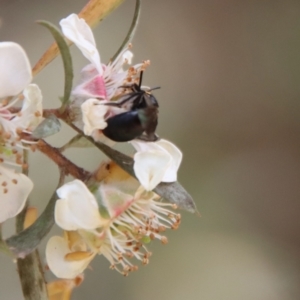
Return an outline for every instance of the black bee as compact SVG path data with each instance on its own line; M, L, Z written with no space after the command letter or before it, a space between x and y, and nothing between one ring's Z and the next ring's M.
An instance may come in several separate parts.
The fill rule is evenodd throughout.
M102 130L104 135L114 141L119 142L124 142L132 140L136 138L148 141L155 141L159 139L155 132L158 122L158 103L155 97L151 93L152 90L160 88L158 87L146 91L141 89L141 85L143 72L141 72L139 84L135 84L128 86L124 86L124 88L128 88L133 91L125 96L127 97L117 102L106 103L105 105L120 107L129 107L129 110L125 112L111 117L106 120L107 124L106 128Z

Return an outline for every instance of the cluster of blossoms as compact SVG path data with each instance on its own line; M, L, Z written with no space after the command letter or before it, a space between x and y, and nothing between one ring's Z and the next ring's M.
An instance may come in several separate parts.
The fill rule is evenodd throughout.
M27 167L23 162L23 149L29 149L35 146L28 141L22 139L22 134L30 134L35 127L42 121L42 95L38 86L30 83L32 79L31 69L29 61L25 52L18 44L11 42L0 42L0 64L1 68L0 73L0 148L0 223L17 215L23 208L29 195L33 188L33 184L30 178L20 172L21 169ZM18 112L14 113L9 109L17 105L22 106Z
M105 165L106 175L101 177L101 181L88 185L78 180L71 181L57 190L58 198L55 209L55 221L64 231L64 236L55 236L50 238L46 250L46 256L49 267L56 276L62 278L73 278L82 272L89 264L96 254L101 254L109 260L112 268L125 275L138 268L132 261L133 257L147 265L151 254L144 245L152 239L158 239L163 243L167 243L167 238L161 234L168 228L176 229L180 222L180 216L168 208L177 208L173 205L161 202L160 197L151 191L161 182L173 182L177 180L177 173L182 157L180 150L170 142L161 139L155 142L146 142L136 139L130 142L136 150L134 157L134 169L137 180L131 177L116 165L111 163ZM78 15L73 14L60 22L63 34L76 45L91 63L82 69L82 82L72 91L73 105L80 105L84 132L96 140L103 138L102 131L107 125L106 120L110 117L124 112L129 108L109 106L104 104L126 96L126 90L122 86L134 83L138 80L138 74L148 66L148 61L135 65L124 71L123 67L131 62L132 54L128 48L122 51L115 60L106 65L101 63L99 53L90 27Z
M57 202L55 210L55 222L64 230L64 237L57 236L51 237L47 245L46 256L49 267L58 278L73 278L79 274L85 269L96 254L101 254L108 259L112 268L125 275L138 268L132 261L132 257L147 265L151 253L147 249L144 244L154 239L159 239L163 244L167 243L167 238L161 234L168 228L177 229L180 222L180 215L175 213L170 209L173 205L161 202L155 193L146 191L137 181L113 163L106 165L107 174L98 187L91 187L92 193L84 183L78 180L71 181L58 189L57 193L60 198Z
M182 157L180 150L170 142L162 139L152 142L135 139L130 142L136 151L134 155L134 171L137 179L130 176L113 162L103 164L90 180L85 183L76 179L61 186L57 191L58 199L55 206L55 223L64 230L63 236L54 236L49 239L46 249L46 257L49 268L59 278L72 279L81 274L97 254L101 254L108 259L112 268L125 275L137 269L134 259L147 264L151 254L144 245L154 239L159 239L164 245L168 239L162 234L168 228L177 229L180 223L180 215L174 212L176 205L165 203L152 191L161 182L173 182L177 180L177 173ZM37 85L31 83L32 77L30 64L24 51L18 44L3 41L0 45L0 99L2 99L0 106L0 198L0 223L15 216L22 210L33 187L32 180L19 171L24 167L23 150L34 149L34 143L22 138L30 135L43 119L42 94ZM69 110L80 111L80 117L75 120L87 136L91 136L95 140L103 139L103 130L108 126L107 119L130 110L130 106L123 106L106 105L122 99L130 94L130 85L138 82L140 74L149 64L149 60L124 69L126 65L131 64L132 54L129 50L130 46L119 53L117 57L106 65L101 62L92 31L85 21L74 14L60 21L63 34L76 45L90 62L81 72L81 82L73 90Z

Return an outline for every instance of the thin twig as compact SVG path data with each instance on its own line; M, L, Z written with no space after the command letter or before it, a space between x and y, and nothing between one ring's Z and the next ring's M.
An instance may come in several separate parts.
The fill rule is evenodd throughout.
M79 14L79 18L84 18L89 25L92 26L96 25L100 21L104 19L109 13L120 5L124 0L105 0L107 1L99 0L90 0L82 10ZM35 65L32 70L33 76L37 75L40 71L44 69L47 65L59 55L59 50L57 44L53 43L46 51ZM69 40L68 43L70 45L72 44Z
M46 283L42 266L38 250L36 249L35 251L29 254L24 258L17 258L17 264L18 272L21 284L24 297L25 300L48 300L48 296L47 292ZM16 230L17 234L23 230L27 209L29 204L29 200L27 199L26 205L20 214L16 218ZM23 149L23 166L24 166L22 170L23 174L28 175L29 171L28 166L28 150Z
M63 155L57 148L53 147L49 144L43 140L39 140L37 144L37 149L43 153L47 156L62 170L63 170L66 175L70 174L74 177L83 181L87 180L91 175L91 173L79 167L72 162Z

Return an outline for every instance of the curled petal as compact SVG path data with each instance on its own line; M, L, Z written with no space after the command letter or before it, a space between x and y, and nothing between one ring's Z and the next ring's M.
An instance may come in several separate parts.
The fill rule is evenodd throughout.
M91 98L84 102L81 106L81 108L83 116L82 115L84 126L84 133L87 135L92 135L93 131L101 129L100 130L104 129L107 125L107 124L104 119L104 117L107 112L109 108L105 105L102 105L100 101L96 99Z
M146 142L135 140L130 142L133 146L137 151L137 152L160 151L165 153L169 155L171 160L169 165L167 169L166 169L161 181L166 182L175 182L177 179L177 172L179 167L182 160L182 154L180 150L173 144L166 140L162 139L156 142Z
M37 85L35 84L30 84L25 88L23 92L24 98L22 109L20 113L20 116L16 116L12 121L20 127L22 128L33 129L41 122L43 118L42 101L42 95L41 91Z
M73 215L69 208L69 204L67 199L61 199L56 202L55 209L55 220L56 224L65 230L72 231L76 230L81 227L80 226L77 221L77 220Z
M1 223L8 219L16 216L23 208L29 195L33 188L33 184L31 180L26 176L24 174L18 173L10 169L0 166L0 187L1 185L0 194L0 223Z
M67 241L63 238L59 236L54 236L49 239L46 248L46 257L47 263L51 271L59 278L70 279L74 278L85 270L94 256L92 253L89 257L85 257L79 260L75 260L71 261L65 259L70 252Z
M80 18L75 14L71 14L66 18L61 20L60 23L63 33L68 39L75 43L85 57L95 66L101 76L103 72L100 59L100 55L96 47L96 43L91 29L85 21L85 20Z
M76 179L69 183L65 184L57 190L57 194L61 200L56 201L55 214L55 220L58 225L62 228L66 230L71 230L82 229L91 230L101 226L103 223L98 209L98 205L95 198L82 181Z
M151 150L147 151L137 152L134 156L134 171L136 176L140 182L143 187L148 191L153 190L162 180L167 169L171 164L171 156L167 153L163 151L158 151Z
M15 43L11 42L0 42L0 47L0 98L17 95L30 83L32 79L31 68L30 63L27 56L25 52L21 46Z
M155 143L160 146L170 154L172 158L170 166L167 169L162 180L164 182L173 182L177 181L177 172L181 163L182 159L182 152L173 144L166 140L161 139Z

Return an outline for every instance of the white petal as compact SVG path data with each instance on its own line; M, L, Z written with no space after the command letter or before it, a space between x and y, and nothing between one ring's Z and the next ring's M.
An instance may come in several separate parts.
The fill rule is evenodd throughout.
M149 191L155 188L157 184L161 182L164 175L167 169L171 163L171 156L167 153L163 151L156 151L150 150L152 151L147 151L137 152L134 156L134 171L136 176L140 182L143 187L148 191Z
M0 223L1 223L8 219L16 216L23 208L29 195L33 188L33 183L28 177L21 173L17 173L13 170L0 166L0 187L1 185L0 194Z
M43 115L42 106L42 95L41 91L37 85L35 84L30 84L25 88L23 92L24 98L23 104L20 116L17 116L11 121L19 125L19 127L31 129L36 127L42 120L43 118L42 113Z
M180 150L172 143L166 140L162 139L158 140L160 141L152 142L146 142L135 140L134 140L130 142L133 146L138 152L149 151L161 151L169 154L171 158L171 162L164 175L162 179L163 182L175 182L177 179L177 172L179 167L182 160L182 154Z
M72 14L66 18L61 20L60 23L63 33L68 39L75 43L77 47L81 50L82 54L95 66L101 76L103 72L100 59L100 55L97 49L94 37L91 29L85 21L86 20L79 18L76 14Z
M32 79L31 68L30 63L27 56L25 52L21 46L15 43L11 42L1 42L0 45L0 98L17 95L30 83Z
M80 228L80 224L78 224L77 220L73 215L69 208L68 201L67 199L60 199L56 201L55 210L55 221L58 226L65 230L72 231L78 230Z
M182 159L182 153L175 145L170 142L162 139L156 142L156 143L163 148L171 155L172 159L172 161L165 174L162 180L164 182L173 182L177 181L177 172L181 163Z
M49 239L46 248L46 257L47 263L51 271L59 278L71 279L74 278L85 270L95 255L91 255L90 257L83 259L79 261L69 261L65 260L65 255L70 252L67 241L62 237L58 236L54 236Z
M57 195L64 201L60 204L59 204L61 200L58 200L55 209L55 219L60 227L66 230L73 229L71 230L79 229L83 229L90 230L95 229L101 226L102 222L98 208L98 205L95 198L82 181L76 179L76 180L65 184L57 190Z
M82 115L83 113L84 133L87 135L91 135L94 130L100 129L100 130L104 129L107 125L107 124L104 119L104 117L107 112L109 108L108 106L104 105L102 105L100 101L92 98L87 100L81 105Z

